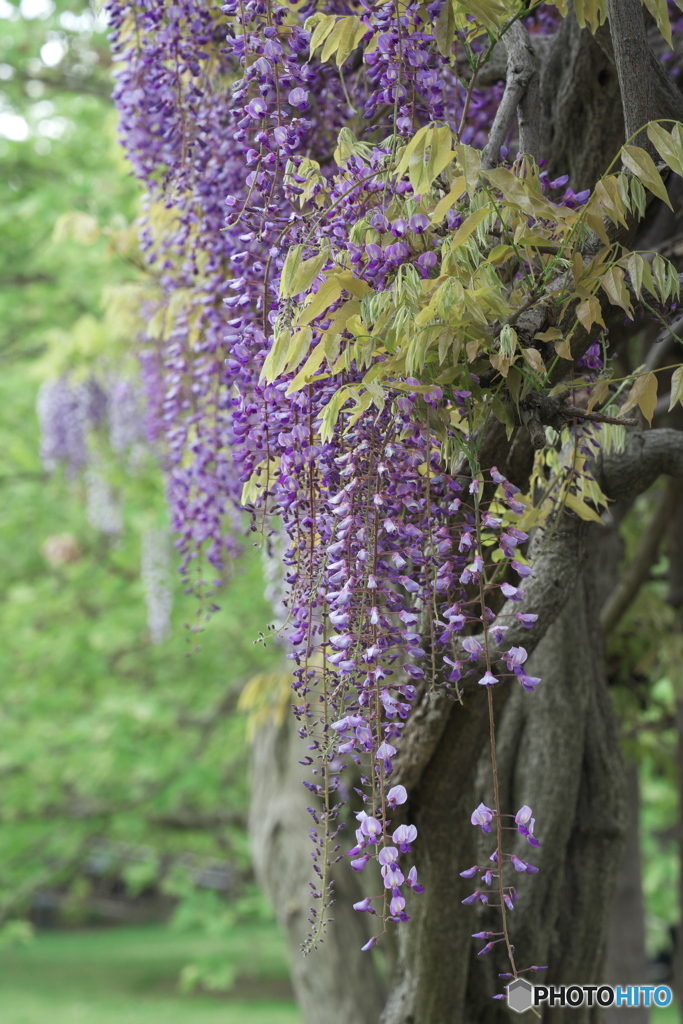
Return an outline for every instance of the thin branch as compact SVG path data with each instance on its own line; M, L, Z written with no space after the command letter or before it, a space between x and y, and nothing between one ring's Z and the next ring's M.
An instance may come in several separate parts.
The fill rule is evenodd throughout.
M482 158L482 168L486 170L495 167L499 160L499 153L516 112L519 111L519 151L531 155L538 159L540 146L540 94L538 62L527 32L521 22L516 21L508 30L503 40L507 53L507 67L505 91L489 134L489 139Z
M652 566L655 561L670 518L681 490L681 482L669 479L667 483L663 499L657 503L654 513L646 527L634 556L626 571L606 601L601 613L601 627L605 635L611 633L637 596L641 588L648 580Z

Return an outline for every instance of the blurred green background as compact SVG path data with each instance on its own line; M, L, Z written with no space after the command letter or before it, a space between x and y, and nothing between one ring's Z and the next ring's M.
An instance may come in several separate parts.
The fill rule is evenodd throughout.
M134 225L139 193L117 144L105 23L96 11L73 0L0 0L0 626L0 1019L3 1024L215 1024L294 1024L299 1018L290 989L285 951L270 910L252 881L246 833L248 743L238 697L245 680L276 664L276 653L256 641L270 619L258 553L248 550L209 617L194 597L185 595L172 565L161 584L173 597L171 628L160 644L151 642L140 563L147 537L168 535L162 477L150 455L139 452L135 466L124 465L98 440L107 498L115 505L120 527L110 532L98 528L84 475L44 471L35 401L42 382L68 372L76 382L110 371L134 375L132 300L153 286L137 254ZM616 637L610 663L616 703L623 720L627 755L640 765L648 954L666 974L678 915L674 751L675 667L682 655L665 644L670 624L656 577ZM629 515L629 544L635 545L653 499L645 497ZM674 1009L657 1012L659 1021L675 1020Z

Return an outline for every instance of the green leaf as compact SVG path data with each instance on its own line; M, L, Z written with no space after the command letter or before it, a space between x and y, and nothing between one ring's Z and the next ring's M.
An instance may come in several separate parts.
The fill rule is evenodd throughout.
M462 170L465 177L467 191L471 197L477 188L481 171L481 152L463 144L458 143L455 148L458 164Z
M668 8L666 0L642 0L643 4L653 16L662 35L672 49L673 48L672 31L668 12Z
M290 332L286 330L282 330L275 335L273 344L264 361L259 378L260 382L265 381L272 382L278 377L284 367L286 361L287 351L290 341Z
M451 0L446 0L443 5L435 25L435 37L438 49L441 55L445 57L449 56L455 35L456 27L453 6Z
M583 520L601 523L602 521L600 515L575 494L569 492L565 497L565 504Z
M670 402L668 411L670 412L678 401L683 405L683 364L673 371L671 383Z
M637 405L650 425L656 407L658 383L656 373L646 373L636 378L625 403L620 410L620 415L623 415Z
M298 322L301 326L309 324L340 297L342 290L342 286L338 278L333 276L326 279L317 291L310 298L299 315Z
M662 158L675 173L683 176L683 149L680 144L680 132L677 139L658 124L650 124L647 129L648 137Z
M301 243L289 250L283 268L280 284L280 298L287 298L293 297L307 290L323 268L328 259L328 254L326 250L316 256L301 262L301 255L304 247Z
M308 357L302 368L289 385L285 395L292 394L300 390L309 382L309 378L319 369L325 356L325 344L323 340L315 347Z
M622 152L622 160L625 166L634 173L645 186L673 210L666 188L651 156L644 150L636 146L625 146Z
M490 215L491 211L488 207L483 207L472 214L463 222L450 239L450 246L454 248L464 243L472 234L481 223Z
M316 49L323 43L334 27L336 22L336 15L329 14L322 16L315 27L311 37L310 46L310 56L313 57Z
M431 216L432 223L436 224L441 222L452 207L461 197L465 191L465 177L461 175L456 178L453 182L449 193L438 202Z

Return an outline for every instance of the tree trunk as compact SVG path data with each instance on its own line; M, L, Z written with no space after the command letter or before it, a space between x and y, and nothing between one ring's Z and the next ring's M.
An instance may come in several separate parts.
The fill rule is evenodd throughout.
M336 902L330 924L320 946L304 957L300 949L309 931L310 908L315 902L311 896L310 881L314 878L311 855L313 847L308 835L313 822L306 808L315 800L301 782L310 780L310 770L299 763L308 752L298 736L298 724L288 709L282 724L270 721L259 729L253 746L250 833L254 867L260 884L272 903L289 948L293 986L306 1024L377 1024L385 998L385 985L378 972L373 954L360 952L371 935L372 917L353 911L352 904L362 898L357 877L346 860L333 868Z
M639 823L640 799L637 764L628 769L627 781L629 822L625 849L609 924L607 983L614 985L642 984L648 980L648 963L645 948L645 921L642 884L642 868L640 852L640 834ZM605 1024L648 1024L649 1010L645 1007L630 1008L612 1007L605 1011Z
M604 678L601 639L597 626L595 573L588 568L558 620L538 646L529 671L544 678L533 696L515 689L499 717L499 759L505 812L515 813L524 802L533 808L542 847L533 851L521 841L514 850L540 867L538 876L520 876L520 899L510 923L518 966L549 965L542 979L552 984L604 982L608 916L619 867L627 823L624 777L619 738ZM489 836L483 842L469 822L469 813L487 793L491 769L475 771L486 729L485 694L454 709L444 737L415 797L412 818L419 830L418 869L428 891L411 902L412 925L399 931L399 959L382 1024L497 1024L508 1019L507 1009L491 999L503 987L496 974L510 969L503 957L478 958L469 933L501 928L495 911L463 908L459 902L476 887L457 873L475 863L485 863L493 847ZM598 1010L545 1010L543 1020L555 1024L567 1018L580 1024L598 1019Z

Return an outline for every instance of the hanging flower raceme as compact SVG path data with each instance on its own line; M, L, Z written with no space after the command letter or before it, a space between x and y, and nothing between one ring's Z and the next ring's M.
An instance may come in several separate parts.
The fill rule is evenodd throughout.
M531 696L541 680L527 673L527 649L505 637L533 627L538 615L526 607L525 500L498 469L479 466L478 438L492 414L513 430L519 384L542 391L548 384L544 354L516 336L517 313L552 295L554 304L575 299L566 269L580 255L589 215L596 225L607 214L598 195L575 194L561 175L552 180L529 157L514 158L515 140L501 150L502 166L484 171L480 157L504 87L476 88L490 45L510 27L507 12L448 14L440 0L428 5L308 3L300 7L259 0L229 0L218 11L197 0L167 4L110 0L122 141L148 193L141 238L162 290L158 309L150 311L141 357L150 410L147 429L163 450L175 525L186 571L202 552L220 570L244 508L266 544L283 551L284 576L277 602L292 664L294 709L311 753L317 900L327 903L332 842L340 829L344 771L364 797L349 862L358 873L376 859L382 890L357 902L354 909L392 924L407 921L412 894L423 892L411 856L421 837L411 818L410 795L397 776L402 734L417 702L436 686L459 698L492 700L495 687L517 684ZM471 820L498 838L493 866L482 870L482 885L466 902L490 903L497 891L508 948L505 914L517 897L502 871L534 874L532 864L502 846L503 817L496 798L492 809L481 803ZM560 16L551 4L523 19L531 33L555 32ZM514 819L517 832L536 846L532 813L524 806ZM613 282L632 269L617 252L603 263ZM630 178L604 193L639 204ZM587 352L587 369L599 373L600 352ZM315 911L312 942L319 938L324 914ZM550 330L540 344L567 344ZM587 429L577 439L584 451L593 443Z

